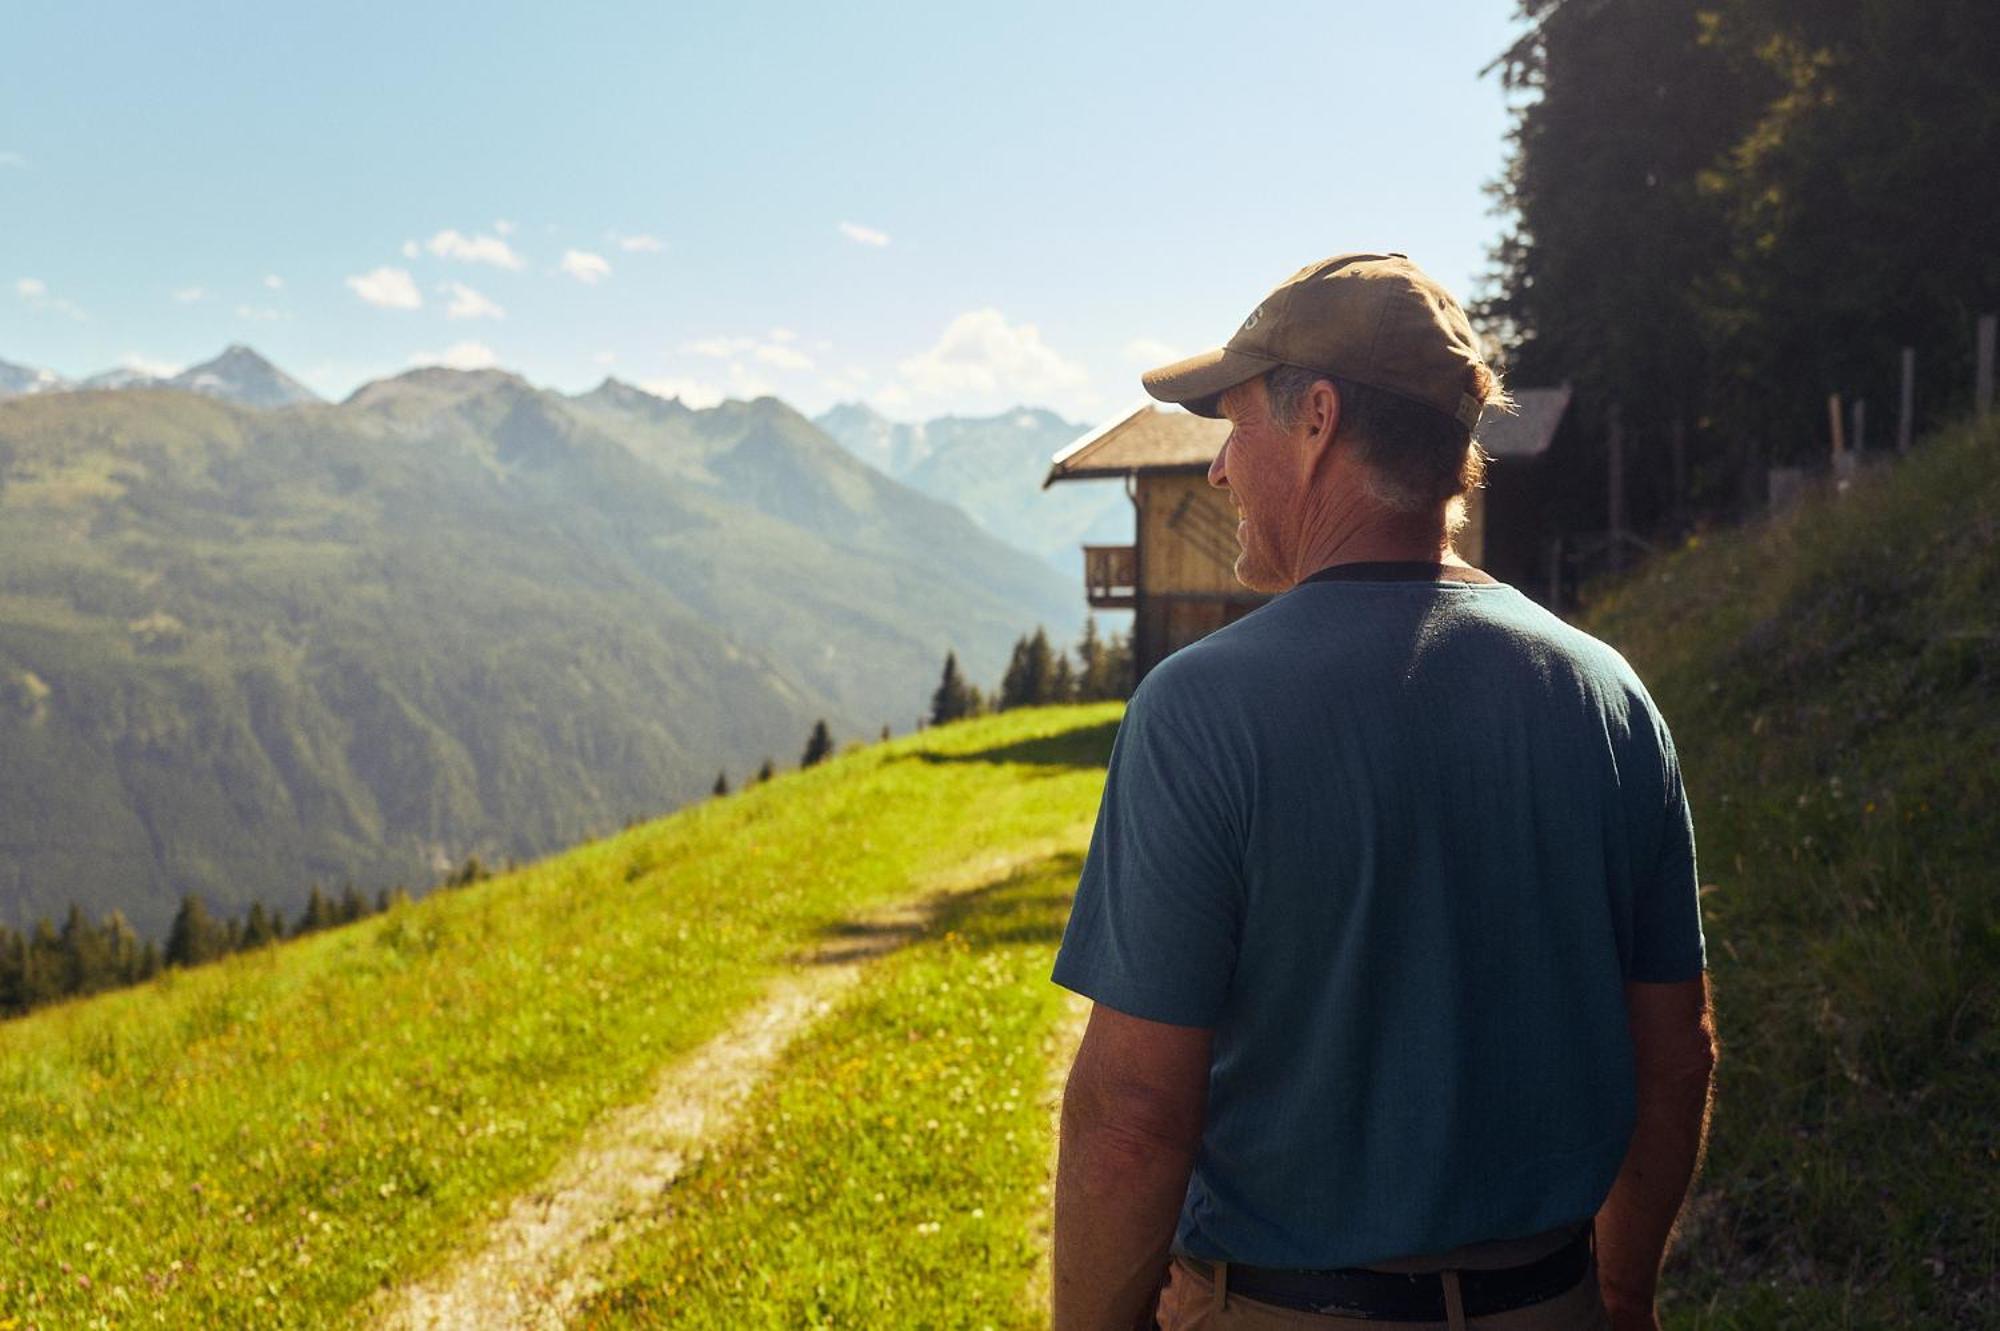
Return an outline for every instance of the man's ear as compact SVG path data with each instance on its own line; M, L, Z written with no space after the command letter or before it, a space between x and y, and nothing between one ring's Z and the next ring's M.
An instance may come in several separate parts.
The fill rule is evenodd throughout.
M1308 474L1316 473L1330 461L1334 442L1338 432L1342 405L1338 390L1331 380L1323 378L1313 383L1307 393L1301 413L1301 422L1308 431L1303 444L1303 458L1307 465Z

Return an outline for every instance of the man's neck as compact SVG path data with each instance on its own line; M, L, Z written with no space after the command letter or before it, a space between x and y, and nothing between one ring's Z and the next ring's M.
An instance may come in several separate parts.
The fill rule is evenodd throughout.
M1408 515L1377 509L1351 515L1355 520L1338 523L1302 543L1293 571L1295 583L1329 567L1354 563L1429 563L1451 568L1471 568L1454 550L1441 514Z

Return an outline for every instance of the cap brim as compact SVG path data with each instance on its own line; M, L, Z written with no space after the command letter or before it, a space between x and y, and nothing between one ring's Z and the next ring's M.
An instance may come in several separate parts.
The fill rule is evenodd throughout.
M1177 404L1198 415L1211 418L1221 417L1217 402L1223 393L1272 369L1283 362L1223 347L1142 374L1142 383L1147 393L1157 400Z

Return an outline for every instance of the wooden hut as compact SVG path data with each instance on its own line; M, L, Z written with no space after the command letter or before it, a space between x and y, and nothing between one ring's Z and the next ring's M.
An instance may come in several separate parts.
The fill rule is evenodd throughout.
M1207 485L1206 473L1230 431L1230 423L1141 402L1104 423L1056 455L1043 487L1067 480L1121 478L1135 509L1135 537L1132 545L1084 545L1086 599L1092 608L1133 610L1134 669L1140 677L1173 651L1245 615L1270 598L1240 585L1233 572L1237 553L1235 509L1225 493ZM1545 449L1569 402L1569 388L1517 392L1518 414L1483 418L1477 435L1495 458L1534 456ZM1475 492L1457 547L1462 557L1477 565L1483 560L1486 534L1484 493Z

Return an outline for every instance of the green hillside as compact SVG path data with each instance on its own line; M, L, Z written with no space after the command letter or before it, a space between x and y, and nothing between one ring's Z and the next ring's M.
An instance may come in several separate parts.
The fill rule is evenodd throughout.
M454 1269L511 1202L543 1196L552 1167L781 982L871 939L889 944L758 1079L733 1119L670 1180L607 1228L600 1286L581 1295L570 1324L591 1326L1038 1325L1051 1088L1068 1047L1062 998L1045 979L1118 714L1108 705L1007 713L871 747L513 873L338 930L0 1025L0 1324L371 1325L391 1292ZM1990 650L2000 543L1992 430L1928 440L1914 457L1765 525L1700 537L1597 595L1588 623L1633 658L1674 725L1697 815L1709 945L1724 1049L1712 1150L1666 1284L1669 1327L1993 1325L2000 1147L2000 915L1992 892L2000 737ZM927 926L890 938L877 912L950 884L956 892ZM940 1318L936 1293L947 1281L962 1297Z
M564 399L497 372L419 371L364 388L346 403L261 411L167 390L49 394L0 402L0 777L0 918L19 925L78 901L94 915L119 907L144 934L161 935L181 893L200 892L227 914L256 897L291 914L313 882L423 885L466 855L529 857L705 794L720 767L740 781L767 756L792 762L818 716L842 739L911 724L953 647L980 677L997 675L1023 626L1081 618L1080 597L1039 562L984 535L963 515L867 470L784 405L768 399L696 413L635 391Z
M1586 622L1632 660L1673 726L1695 812L1711 969L1723 1047L1713 1145L1672 1286L1696 1325L2000 1325L2000 897L1994 892L2000 841L2000 609L2000 428L1930 439L1907 461L1864 474L1847 495L1823 494L1775 522L1697 539L1600 596Z
M496 1203L534 1182L605 1111L643 1095L660 1068L707 1038L807 950L861 912L951 883L964 890L1012 882L1024 866L1075 865L1093 812L1118 708L1106 705L1011 713L874 746L463 891L438 895L360 924L0 1024L0 1312L55 1327L101 1317L178 1325L347 1326L364 1299L442 1259ZM1047 905L1026 922L1046 950Z

